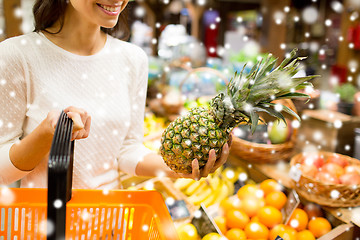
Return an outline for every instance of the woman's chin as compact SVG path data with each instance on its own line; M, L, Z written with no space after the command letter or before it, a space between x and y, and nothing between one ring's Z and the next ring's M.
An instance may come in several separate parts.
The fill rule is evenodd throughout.
M117 24L113 25L101 25L102 28L111 29L115 27L116 25Z
M116 21L109 21L107 22L102 24L101 27L105 28L110 29L115 27L117 23L117 19Z

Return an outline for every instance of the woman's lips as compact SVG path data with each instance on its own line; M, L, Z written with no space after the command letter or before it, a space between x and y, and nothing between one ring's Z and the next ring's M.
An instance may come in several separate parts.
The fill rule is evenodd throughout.
M116 15L120 13L121 7L123 2L120 2L120 4L115 6L99 4L99 3L97 4L103 11L104 12L109 15Z

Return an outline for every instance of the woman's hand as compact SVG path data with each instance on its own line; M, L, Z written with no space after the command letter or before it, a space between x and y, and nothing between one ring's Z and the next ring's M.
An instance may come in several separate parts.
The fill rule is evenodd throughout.
M63 110L65 111L63 112L67 113L68 117L72 119L73 121L73 129L72 136L71 140L87 138L89 136L91 121L91 117L85 110L75 107L71 106ZM52 134L55 132L56 125L58 121L60 115L59 111L53 110L55 111L50 111L46 119L50 126L50 127Z
M211 149L209 153L209 158L206 164L203 169L200 170L199 167L198 161L199 160L195 159L192 161L192 173L190 174L185 174L177 173L178 177L183 178L192 178L196 180L198 180L202 177L206 177L209 175L208 174L212 173L226 162L229 154L229 152L231 145L232 140L232 136L231 133L229 139L228 143L225 143L222 149L222 151L221 155L219 159L216 159L215 149Z

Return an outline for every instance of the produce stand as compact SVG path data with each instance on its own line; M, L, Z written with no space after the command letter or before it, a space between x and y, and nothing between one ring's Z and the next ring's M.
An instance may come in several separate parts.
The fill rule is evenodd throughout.
M251 167L249 169L249 174L251 178L260 181L264 179L269 178L277 179L283 185L287 188L292 189L294 188L294 183L289 175L290 168L290 164L287 162L283 162L277 165L271 164L251 164ZM322 206L324 207L322 208L337 218L345 223L350 224L352 223L360 227L360 207L342 208L338 208ZM249 167L249 163L240 160L235 156L230 156L228 161L235 165L239 165L245 167Z

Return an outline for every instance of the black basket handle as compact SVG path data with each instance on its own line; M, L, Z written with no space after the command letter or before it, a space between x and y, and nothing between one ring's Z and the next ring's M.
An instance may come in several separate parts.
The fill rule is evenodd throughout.
M47 239L52 240L65 239L66 209L66 203L71 199L72 189L73 154L74 150L74 141L71 141L73 122L64 111L62 111L56 126L49 157L48 164L48 184L47 217L48 221L47 226Z

